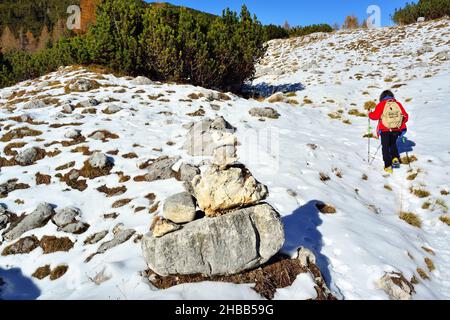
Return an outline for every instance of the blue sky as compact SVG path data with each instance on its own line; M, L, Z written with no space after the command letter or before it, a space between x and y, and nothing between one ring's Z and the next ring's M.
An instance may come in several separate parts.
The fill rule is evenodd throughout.
M265 24L273 23L276 24L282 24L287 20L292 26L297 25L305 25L317 23L328 23L332 25L334 22L342 23L347 15L353 14L357 16L361 19L367 17L366 11L369 5L378 5L381 10L382 25L393 25L390 16L396 8L403 7L406 3L412 1L404 0L317 0L313 1L305 0L278 0L274 1L256 0L168 0L158 2L168 2L177 5L181 5L215 14L221 14L223 8L228 7L236 11L240 10L242 4L246 4L252 13L255 13L261 22Z

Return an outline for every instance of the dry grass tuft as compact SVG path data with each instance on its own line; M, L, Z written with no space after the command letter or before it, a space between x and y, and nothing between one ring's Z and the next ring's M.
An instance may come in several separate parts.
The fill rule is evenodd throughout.
M4 149L4 154L10 156L15 156L19 153L13 149L23 148L27 143L25 142L14 142L12 143L7 144Z
M430 193L427 191L423 189L414 189L412 186L409 191L417 197L420 198L425 198L430 196Z
M450 226L450 216L443 215L438 219L441 221L449 226Z
M4 134L0 139L1 142L8 142L15 139L21 139L25 137L36 136L38 136L42 134L42 132L37 130L32 129L27 127L20 127L22 128L17 128L10 131Z
M416 214L408 212L401 212L399 217L407 223L415 227L420 228L422 223L420 219Z
M112 204L112 208L118 208L122 207L126 205L132 201L132 199L121 199L116 201Z
M127 190L126 186L122 186L113 188L109 188L105 185L101 186L102 187L97 188L97 191L106 194L107 197L111 197L118 196L124 194Z

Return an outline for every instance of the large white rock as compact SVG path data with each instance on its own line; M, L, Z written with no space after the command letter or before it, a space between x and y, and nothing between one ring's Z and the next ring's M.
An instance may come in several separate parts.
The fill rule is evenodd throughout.
M13 240L18 238L24 233L30 230L44 226L51 218L55 213L51 205L47 203L43 203L38 205L36 209L31 213L23 218L18 224L4 234L4 238L8 240Z
M415 292L413 285L400 273L394 272L390 272L392 273L387 273L379 280L378 285L382 289L388 294L390 299L395 300L410 300Z
M146 77L142 76L139 76L130 81L131 84L136 85L150 85L154 82Z
M145 260L150 268L157 273L163 276L179 274L185 275L192 274L217 275L233 274L257 267L266 262L279 251L284 243L284 229L278 213L268 203L241 209L219 217L199 219L187 224L180 230L169 233L159 238L154 237L150 232L142 238L142 249Z
M267 187L257 181L245 167L238 166L226 168L225 170L215 166L211 166L203 173L195 177L192 182L195 197L199 206L207 215L212 216L225 211L236 208L255 204L266 198L268 195Z

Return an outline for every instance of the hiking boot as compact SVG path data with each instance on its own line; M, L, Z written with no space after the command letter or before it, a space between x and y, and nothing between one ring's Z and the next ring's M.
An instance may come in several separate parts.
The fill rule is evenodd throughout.
M400 167L400 162L398 158L394 158L392 162L393 165L392 165L394 169L399 169Z
M390 174L393 174L393 168L391 167L387 167L389 168L385 168L384 171Z

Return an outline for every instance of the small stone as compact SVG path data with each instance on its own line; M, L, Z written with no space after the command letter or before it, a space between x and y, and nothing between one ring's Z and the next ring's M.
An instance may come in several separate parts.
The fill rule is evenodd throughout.
M22 166L26 166L30 165L34 163L38 155L38 148L34 147L23 150L15 157L16 162Z
M187 191L182 193L176 194L167 198L164 204L163 209L163 217L166 219L179 224L191 222L195 219L196 212L196 208L194 200L192 196Z
M91 235L85 239L84 243L85 245L90 244L94 244L102 240L108 233L108 231L106 230L104 230Z
M80 214L79 210L72 208L64 208L53 216L52 221L53 223L59 227L63 227L67 225L76 221L76 219Z
M307 248L301 247L297 250L297 254L295 258L299 260L302 267L308 267L310 263L315 264L316 264L316 258L313 252Z
M143 76L139 76L130 81L131 84L136 85L149 85L153 84L153 81Z
M94 168L104 169L110 162L109 158L104 154L100 152L95 152L89 159L88 161L90 165Z
M157 237L158 238L163 236L169 233L179 230L181 227L178 225L170 221L165 219L161 219L160 217L155 217L155 218L150 229L153 237Z
M75 139L81 136L81 131L77 129L72 129L74 130L71 130L65 133L65 138L71 139Z
M66 113L72 113L74 109L74 107L70 104L64 104L62 108L62 111Z

